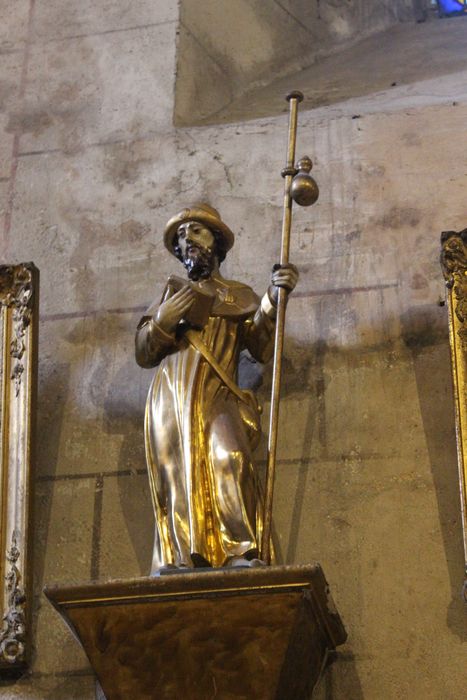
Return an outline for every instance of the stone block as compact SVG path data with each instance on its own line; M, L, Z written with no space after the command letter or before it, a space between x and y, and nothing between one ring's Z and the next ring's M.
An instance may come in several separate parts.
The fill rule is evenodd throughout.
M95 479L70 479L61 481L44 481L36 483L35 492L34 586L38 595L46 582L70 580L76 582L90 579L95 491Z
M349 646L343 653L344 666L330 671L326 687L342 697L378 698L381 687L387 688L388 697L405 697L410 682L412 697L456 697L456 676L461 666L459 655L463 637L460 593L463 560L452 409L447 398L451 393L447 346L417 347L405 370L411 374L410 383L400 375L393 383L405 392L410 384L412 401L394 396L386 403L381 398L379 404L405 411L388 424L386 410L381 424L389 428L388 434L379 434L375 425L366 427L367 433L376 437L375 444L387 446L393 429L401 444L401 450L384 458L364 457L361 463L357 453L335 463L320 458L298 463L285 461L278 464L274 517L279 561L306 561L313 557L323 561L336 599L349 631ZM384 650L388 651L397 671L385 680ZM358 424L342 425L342 434L351 438L358 430ZM405 430L411 425L418 436L411 450L406 452L414 437ZM342 578L342 561L356 575ZM427 670L413 677L411 669L413 664ZM345 390L346 403L355 392L354 386ZM399 356L396 362L399 373L405 364ZM429 688L426 678L438 678ZM436 603L431 599L434 588L438 592ZM366 391L363 405L368 406L369 396ZM454 658L447 657L454 643ZM354 378L360 374L355 367L351 373ZM433 646L433 636L443 641ZM297 417L295 413L290 424L296 424ZM367 386L378 385L374 378ZM337 395L330 405L338 405ZM429 597L432 602L428 608L425 603ZM410 619L410 629L403 622Z
M182 4L181 21L196 38L225 70L234 86L241 77L249 82L265 78L264 73L274 65L276 72L284 69L284 63L305 50L310 40L309 32L290 14L285 13L281 7L272 2L261 3L238 0L235 7L225 1L220 3L213 0L206 0L204 12L200 14L196 0L184 0ZM180 50L182 53L185 47L181 45ZM276 31L280 25L281 32Z
M376 662L373 654L358 655L344 654L335 665L328 670L328 678L323 679L323 686L331 688L336 697L374 700L378 700L384 683L387 700L396 700L407 697L431 700L456 700L459 696L458 686L459 678L463 679L459 672L460 656L456 653L454 659L448 660L446 666L444 653L437 659L429 642L425 639L422 654L411 651L411 643L417 632L411 631L405 644L404 654L396 657L392 655L386 657L387 664L383 666ZM415 674L411 673L412 664L416 664L419 671ZM437 636L436 628L432 627L426 632Z
M16 121L22 130L22 150L27 152L60 149L73 153L85 144L132 139L152 131L168 130L172 117L172 94L175 66L175 23L152 27L132 29L123 32L109 33L34 45L31 51L28 85L24 106L16 116Z
M151 567L152 556L154 519L147 474L135 473L128 476L124 475L104 478L101 530L99 547L100 551L98 579L102 581L120 578L147 576Z
M303 475L279 469L277 490L281 497L276 499L275 528L284 536L289 527L290 539L280 540L281 549L296 561L307 561L312 557L320 558L326 568L331 587L349 633L349 641L359 669L360 658L365 666L372 662L376 674L381 680L386 666L382 658L385 649L398 665L400 679L406 678L415 659L430 666L435 676L447 677L459 668L462 643L453 641L453 633L456 628L446 616L446 611L452 600L451 578L454 573L451 562L446 566L445 555L452 563L451 545L446 549L445 527L440 521L446 509L446 504L441 508L428 477L396 478L397 460L387 460L384 464L373 462L375 470L382 465L386 474L355 488L339 479L338 474L327 465L313 465L304 479ZM456 529L449 532L459 556L461 552L460 520ZM437 597L427 609L426 603L434 587L438 591ZM413 697L421 697L425 674L420 674L420 689ZM376 697L374 684L362 697ZM429 641L436 630L436 638L444 641L438 646ZM342 561L350 573L342 579ZM456 509L454 492L449 508ZM411 622L409 631L403 621L410 618ZM450 660L448 649L452 650L453 656Z
M12 163L13 149L14 135L3 133L0 142L0 185L2 185L9 179ZM4 130L6 120L2 114L0 114L0 130L4 132ZM4 201L2 196L1 205L2 210L4 206Z
M330 256L320 257L316 254L318 246L301 246L307 234L300 230L300 225L297 220L295 226L299 240L299 250L297 254L300 264L300 270L303 280L299 290L300 294L330 292L345 294L347 290L360 290L373 289L379 287L383 290L389 288L398 286L399 280L399 261L395 251L386 251L369 248L362 251L352 249L347 252L337 252ZM333 243L337 243L348 234L343 231L332 236ZM310 245L313 237L309 236Z
M55 613L42 596L40 606L36 611L36 619L34 641L35 653L33 659L32 670L33 674L43 674L47 675L58 674L91 673L88 660L83 650L76 643Z
M445 345L444 352L426 348L422 357L418 356L415 362L406 350L373 352L357 351L344 352L324 351L321 362L318 355L309 357L297 354L285 363L284 394L281 406L278 447L278 458L290 462L310 459L317 460L340 460L358 471L358 465L374 458L399 457L399 474L412 469L414 461L423 464L427 463L432 441L426 437L426 423L435 426L434 416L439 414L427 402L428 383L434 358L442 357L446 368L432 387L434 394L444 401L451 393L448 358ZM450 458L454 457L455 443L453 417L451 410L446 417L440 420L439 427L445 437L445 449ZM269 372L260 393L263 400L263 428L266 432L269 412ZM424 391L422 407L419 391ZM345 396L345 407L340 399Z
M7 208L9 189L9 179L0 180L0 215L3 219ZM2 248L5 244L5 241L3 241Z
M116 32L130 28L164 23L177 20L178 15L178 9L176 0L164 0L164 2L155 2L151 0L134 0L130 3L100 2L96 3L89 0L70 0L65 4L57 0L53 0L46 3L40 3L35 7L34 24L34 37L36 41L55 41L59 39L79 35Z
M152 377L151 371L144 373L136 364L134 357L134 335L137 319L131 314L110 314L103 317L66 318L46 321L42 327L41 358L39 381L38 443L37 448L38 471L41 476L92 475L108 472L143 469L145 463L143 430L144 410L148 385Z
M33 673L46 674L80 671L88 669L86 658L77 645L71 644L67 634L57 617L50 614L50 609L42 596L42 589L45 583L51 580L72 580L76 582L89 579L91 565L95 487L95 480L80 480L36 482L34 504L35 518L33 552L34 558L34 584L35 596L33 616L33 645L34 649L32 664Z
M229 103L232 98L232 93L226 76L226 72L222 65L212 58L209 51L193 36L190 25L180 24L179 42L184 48L183 52L178 54L177 61L177 81L185 87L176 91L174 118L177 125L182 125L187 122L187 115L190 115L189 122L201 120L211 114L216 112ZM198 98L207 82L211 85L211 90L200 99Z
M359 0L347 6L337 9L331 0L323 0L319 3L310 3L306 0L284 0L280 3L288 11L295 14L310 31L317 31L317 24L324 24L329 34L338 40L347 38L352 33L364 34L371 30L378 31L389 25L398 19L412 19L413 15L411 0L382 0L377 6L369 8L367 0Z
M355 290L317 293L298 290L296 296L291 296L287 319L288 345L286 352L290 352L292 359L297 353L303 357L305 350L310 357L320 353L341 349L352 356L362 354L369 350L392 346L400 336L400 295L397 287L381 288L375 288Z
M328 453L359 462L363 455L399 455L403 460L417 455L422 456L426 449L425 436L420 418L418 397L413 367L399 355L397 363L391 363L389 357L359 353L359 358L350 358L347 367L331 369L332 358L325 368L325 418L326 442ZM346 395L345 411L341 406L339 397Z
M13 154L13 148L15 132L12 115L19 107L21 73L24 57L22 51L12 51L11 53L5 52L2 56L2 75L0 83L0 181L10 176ZM0 10L0 27L2 26L1 9Z
M22 52L27 39L28 27L28 20L31 4L30 0L16 0L14 11L9 3L3 3L0 7L0 49L2 56L2 66L6 56L10 52Z
M175 175L175 143L169 137L163 145L157 140L126 145L116 145L87 150L74 156L54 154L21 158L17 175L11 255L18 258L27 246L29 258L34 259L42 273L41 300L42 314L60 314L73 312L142 307L150 304L161 293L167 276L181 267L165 250L162 243L162 229L177 205L170 193ZM94 194L98 188L102 195L96 200ZM43 171L43 178L36 178L38 170ZM180 207L187 203L184 197Z

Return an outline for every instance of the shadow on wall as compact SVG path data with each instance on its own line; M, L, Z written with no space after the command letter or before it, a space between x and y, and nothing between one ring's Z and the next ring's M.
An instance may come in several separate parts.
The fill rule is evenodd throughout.
M281 543L273 521L273 540L277 564L292 564L297 562L297 550L302 524L303 511L306 506L307 481L310 476L309 447L316 440L322 453L326 452L326 429L324 397L325 393L325 382L324 367L328 346L325 340L321 339L309 346L303 347L288 337L283 362L283 385L282 398L303 393L307 378L311 378L310 399L307 403L307 413L303 435L303 446L302 457L298 459L298 478L290 516L290 532L286 552L282 551ZM335 662L328 667L313 695L318 700L332 700L345 697L354 700L364 700L363 690L357 670L355 657L348 645L345 652L337 651L334 658ZM265 403L271 393L272 371L272 361L265 366L247 358L240 361L239 370L239 382L242 387L256 389L261 387L259 395L260 403ZM261 445L256 454L256 460L264 460L267 450L267 433L263 432ZM292 358L298 358L299 369L295 365ZM284 428L283 421L279 429Z
M406 345L411 351L421 413L436 494L442 535L452 594L452 600L447 612L447 624L451 631L463 641L467 641L467 629L465 625L465 607L461 595L464 557L462 547L461 513L455 432L454 400L452 392L451 362L449 345L447 312L433 305L426 305L407 312L401 316L403 338ZM433 345L433 329L439 326L440 311L445 317L445 326L446 330L444 342Z
M297 548L299 537L307 483L310 467L306 460L310 445L313 440L317 440L321 450L325 450L326 446L325 432L326 428L324 410L324 392L325 388L324 369L324 363L327 350L327 342L321 338L313 347L310 357L310 370L313 366L313 382L312 386L313 400L308 403L308 411L303 438L303 451L298 476L297 491L292 510L290 536L286 556L286 562L291 563L296 560ZM293 372L289 372L288 376L293 376ZM286 391L291 388L286 386Z
M301 532L303 535L303 520L304 510L307 506L308 479L312 477L312 466L310 462L310 446L314 444L324 460L327 456L326 421L325 399L326 381L324 369L326 356L329 349L326 340L322 338L309 345L298 344L291 338L287 338L283 360L281 400L292 397L303 398L305 392L307 397L303 404L306 415L303 426L302 453L295 459L298 476L295 496L290 507L290 532L285 552L276 532L273 519L273 537L277 564L296 564L298 557L297 551ZM270 399L272 385L272 361L264 367L259 365L263 380L259 396L261 405ZM256 460L267 461L267 426L263 431L261 445L256 455ZM283 410L280 415L279 428L279 443L284 434L286 417Z
M341 700L345 698L347 700L365 700L361 683L358 675L355 657L351 651L337 651L335 654L335 660L326 670L320 682L320 684L316 692L317 700Z
M154 521L148 480L146 475L144 441L144 411L146 387L140 387L139 382L142 375L132 355L116 369L108 386L104 406L104 428L107 433L120 435L122 439L118 462L115 467L118 472L118 491L121 514L137 559L141 575L148 575L152 558ZM150 382L152 374L147 372L143 375ZM129 476L131 484L134 478L134 488L128 487Z
M35 596L40 598L42 594L42 587L48 582L44 581L45 560L48 538L54 481L57 469L60 442L67 398L69 392L70 372L69 363L54 363L52 371L45 377L39 375L35 465L36 471L36 481L34 499L34 588ZM33 615L34 624L37 624L37 616Z

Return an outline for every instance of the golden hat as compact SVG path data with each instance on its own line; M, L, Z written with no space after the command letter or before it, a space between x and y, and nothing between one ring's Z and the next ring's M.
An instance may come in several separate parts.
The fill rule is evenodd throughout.
M232 247L234 242L234 235L230 228L223 222L218 211L206 203L194 203L193 205L180 211L169 220L165 228L164 235L164 244L170 253L174 254L173 241L178 229L180 225L189 221L195 221L203 224L211 230L220 234L223 238L226 251Z

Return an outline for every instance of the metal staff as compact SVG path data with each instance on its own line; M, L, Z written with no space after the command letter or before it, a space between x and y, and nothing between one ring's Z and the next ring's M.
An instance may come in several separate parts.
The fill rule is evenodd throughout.
M281 173L284 180L283 217L280 262L281 266L289 263L290 236L292 217L292 205L294 201L303 206L308 206L316 202L319 192L317 185L309 173L312 166L311 160L306 156L300 159L297 168L294 164L296 140L298 103L303 100L303 93L294 90L286 96L289 106L288 144L286 166ZM285 288L279 288L278 296L271 400L268 447L268 458L261 549L260 558L269 565L271 560L271 532L273 497L276 460L281 379L286 309L288 294Z

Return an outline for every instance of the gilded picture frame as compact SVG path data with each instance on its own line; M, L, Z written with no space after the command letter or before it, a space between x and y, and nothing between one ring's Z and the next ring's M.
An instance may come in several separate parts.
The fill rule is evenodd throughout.
M463 594L467 603L467 228L460 232L452 231L443 232L441 238L441 264L447 287L447 301L449 321L449 330L451 353L456 422L456 431L461 509L464 549L464 577Z
M0 472L0 676L22 673L28 665L31 645L30 621L32 600L31 561L32 555L31 538L32 480L35 410L37 387L38 324L39 270L31 263L23 263L15 265L0 265L0 434L1 439Z

